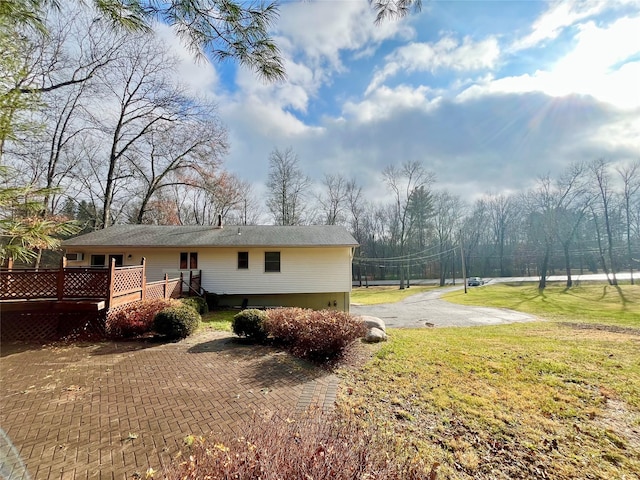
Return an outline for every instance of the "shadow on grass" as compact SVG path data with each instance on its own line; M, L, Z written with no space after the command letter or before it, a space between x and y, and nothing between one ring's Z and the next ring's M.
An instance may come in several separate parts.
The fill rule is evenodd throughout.
M626 308L628 303L628 299L625 296L620 286L616 285L614 287L616 290L622 302L623 306L623 308Z

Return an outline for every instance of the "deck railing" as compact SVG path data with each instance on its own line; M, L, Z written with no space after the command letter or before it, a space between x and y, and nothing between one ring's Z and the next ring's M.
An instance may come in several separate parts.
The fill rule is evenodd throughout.
M0 300L38 299L50 299L61 300L105 298L108 284L108 270L103 268L85 268L81 267L73 268L66 267L58 269L0 269Z
M60 269L0 269L0 300L33 300L38 299L63 301L68 300L105 300L107 309L150 298L177 298L182 294L183 277L171 279L166 275L164 280L146 283L146 262L144 257L140 266L115 267L115 259L108 268L94 267L67 267L64 257ZM190 278L190 283L200 285L200 272L197 276Z

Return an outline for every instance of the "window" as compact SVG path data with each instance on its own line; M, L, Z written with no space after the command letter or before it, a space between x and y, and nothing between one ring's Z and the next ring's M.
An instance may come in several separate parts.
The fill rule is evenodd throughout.
M91 257L91 266L102 267L106 266L105 265L106 256L103 254L95 255L97 254L92 254Z
M265 252L265 272L280 272L280 252Z
M124 259L124 255L120 254L116 255L112 254L113 255L109 255L109 259L108 266L111 266L111 263L112 259L115 259L115 266L118 267L122 267L123 265Z
M240 269L248 269L249 267L249 253L247 252L238 252L237 268Z
M180 252L180 270L194 269L198 269L198 256L197 252Z

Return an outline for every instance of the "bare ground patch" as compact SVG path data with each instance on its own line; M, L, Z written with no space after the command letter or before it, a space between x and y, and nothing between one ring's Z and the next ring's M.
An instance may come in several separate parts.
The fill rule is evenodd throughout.
M561 322L558 324L571 328L579 330L592 330L603 331L613 333L623 334L635 336L640 336L640 328L627 327L615 325L599 324L583 323L565 322Z

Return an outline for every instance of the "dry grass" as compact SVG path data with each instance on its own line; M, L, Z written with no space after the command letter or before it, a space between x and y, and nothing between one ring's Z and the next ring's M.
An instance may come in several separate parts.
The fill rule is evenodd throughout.
M326 418L317 423L294 422L257 424L257 429L241 438L221 440L221 444L202 443L197 453L214 452L217 459L206 473L225 472L217 469L231 467L252 479L259 470L262 478L340 478L337 472L347 472L346 478L409 478L410 467L418 478L443 479L623 479L640 478L640 324L638 287L582 286L568 291L553 285L540 294L534 286L501 286L473 289L468 296L452 292L456 301L518 309L552 321L475 328L389 329L390 341L383 345L360 347L371 354L371 359L340 370L342 378L335 420ZM194 470L194 461L186 456L179 466L181 474L204 479L204 470ZM237 478L216 473L210 478ZM388 288L378 291L385 302Z
M342 410L391 430L424 461L441 463L439 478L583 478L587 470L596 478L637 478L640 472L640 337L621 333L588 331L588 335L570 326L551 323L538 323L496 327L456 329L391 330L391 341L380 349L372 361L355 371L347 371L340 405Z
M184 452L164 472L167 479L210 479L214 480L247 479L281 480L288 479L338 480L366 479L375 480L418 480L434 478L431 474L433 466L424 465L405 453L393 450L392 445L385 441L385 432L380 432L374 427L365 427L354 419L346 420L318 412L309 412L305 417L295 419L276 415L255 419L246 425L242 436L229 435L216 438L186 437Z
M541 316L546 310L555 321L486 327L409 330L390 329L390 342L379 348L370 362L357 369L345 370L339 409L347 415L355 414L365 421L391 431L407 449L413 449L423 462L440 464L437 479L525 479L640 478L640 319L637 292L625 286L619 290L600 285L583 287L565 293L564 289L548 288L542 296L535 288L500 286L472 290L465 302L515 308Z

